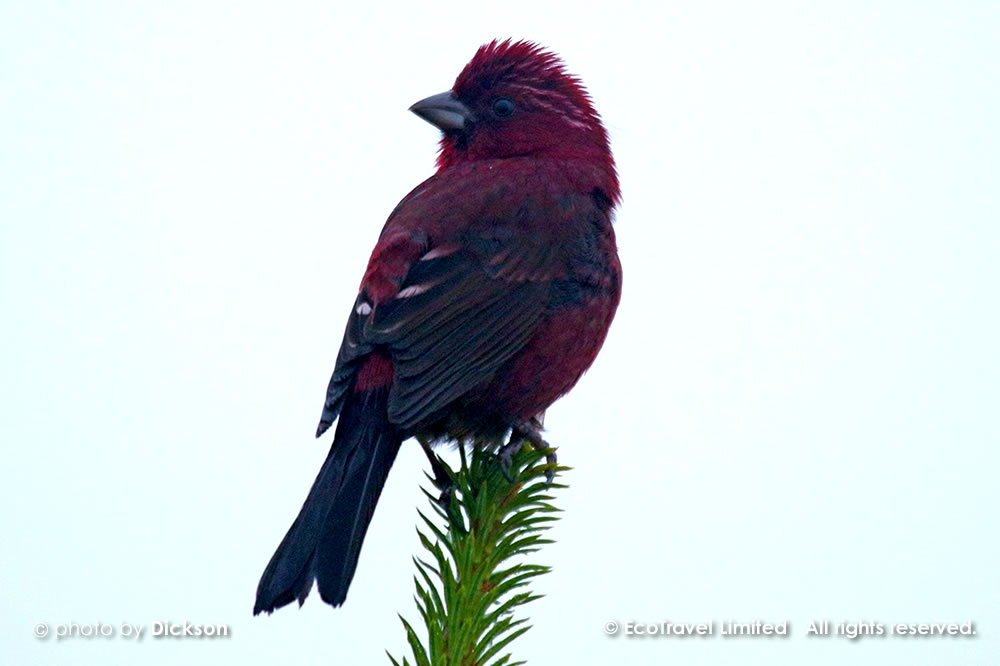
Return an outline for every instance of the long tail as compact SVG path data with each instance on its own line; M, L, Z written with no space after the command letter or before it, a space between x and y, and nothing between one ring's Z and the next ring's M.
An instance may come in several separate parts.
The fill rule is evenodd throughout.
M361 547L376 504L402 440L397 430L387 419L388 386L366 391L352 392L342 409L331 449L298 516L288 531L264 572L258 586L254 614L269 613L297 599L301 606L316 579L322 600L337 607L344 602L357 565Z

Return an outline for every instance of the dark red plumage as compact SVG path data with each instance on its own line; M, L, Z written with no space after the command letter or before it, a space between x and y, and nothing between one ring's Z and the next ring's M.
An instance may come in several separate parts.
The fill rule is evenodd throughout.
M316 579L325 602L343 604L374 507L401 442L412 436L426 442L449 440L481 446L500 446L509 433L532 428L533 419L569 390L592 363L602 345L621 297L621 271L611 219L621 194L606 132L581 83L565 72L559 58L531 43L507 41L483 45L458 77L451 91L416 103L411 110L443 130L437 173L412 191L391 214L371 255L334 369L317 435L339 418L332 448L303 508L269 564L258 587L255 613L269 612L296 599L302 602Z

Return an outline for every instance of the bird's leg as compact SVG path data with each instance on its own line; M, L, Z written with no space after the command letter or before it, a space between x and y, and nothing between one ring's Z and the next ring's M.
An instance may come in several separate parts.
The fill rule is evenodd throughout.
M515 479L511 473L511 469L513 460L513 455L520 450L524 443L524 438L516 434L513 430L507 443L500 448L498 452L498 456L500 461L500 468L502 473L509 483L514 483Z
M556 453L540 435L543 413L536 417L523 424L513 427L509 441L500 449L499 454L503 474L512 484L514 480L510 472L513 456L526 442L537 450L541 449L548 450L546 461L550 467L546 473L546 479L549 484L553 483L557 461Z
M443 508L447 509L450 503L454 486L451 476L438 455L433 452L429 443L424 440L420 440L421 447L430 462L432 471L434 475L433 481L436 487L441 488L441 494L438 500L439 505Z

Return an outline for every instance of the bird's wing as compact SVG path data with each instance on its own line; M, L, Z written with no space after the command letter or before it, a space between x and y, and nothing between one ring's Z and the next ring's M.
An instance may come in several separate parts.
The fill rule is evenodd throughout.
M550 287L545 281L526 280L514 281L491 275L474 255L465 251L414 263L395 298L377 306L362 326L362 336L367 344L384 345L392 359L395 373L389 401L389 420L403 429L410 428L438 412L464 393L489 380L498 368L525 346L545 311Z
M349 387L365 356L374 350L373 344L363 340L362 329L363 317L359 314L367 304L366 297L363 293L358 296L348 321L333 373L329 382L321 418L315 436L320 437L333 423L339 415L343 407Z
M327 393L327 398L317 435L325 431L338 416L352 380L365 357L377 348L384 350L393 360L394 378L389 400L389 420L404 429L414 426L486 380L526 344L545 311L552 290L548 280L512 279L497 276L494 267L487 266L471 252L455 252L451 254L414 261L394 297L374 306L364 289L354 304Z
M595 255L601 210L589 193L538 195L529 200L513 198L502 187L473 191L468 182L456 181L453 188L429 181L434 187L416 189L391 216L369 263L360 294L351 313L329 389L318 433L322 433L336 419L355 374L366 356L379 348L393 359L394 377L389 403L389 420L403 429L414 427L490 377L526 344L552 302L571 298L578 285L569 278L569 266ZM431 242L435 231L410 220L429 220L458 201L475 210L460 232L448 234L448 241Z

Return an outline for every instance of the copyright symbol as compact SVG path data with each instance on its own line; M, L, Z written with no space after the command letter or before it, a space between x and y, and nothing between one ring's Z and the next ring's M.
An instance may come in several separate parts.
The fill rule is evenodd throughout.
M617 622L613 621L608 621L604 626L604 630L607 635L614 635L618 632L619 626Z
M49 630L49 626L45 623L37 623L33 628L33 633L37 639L44 639L48 636Z

